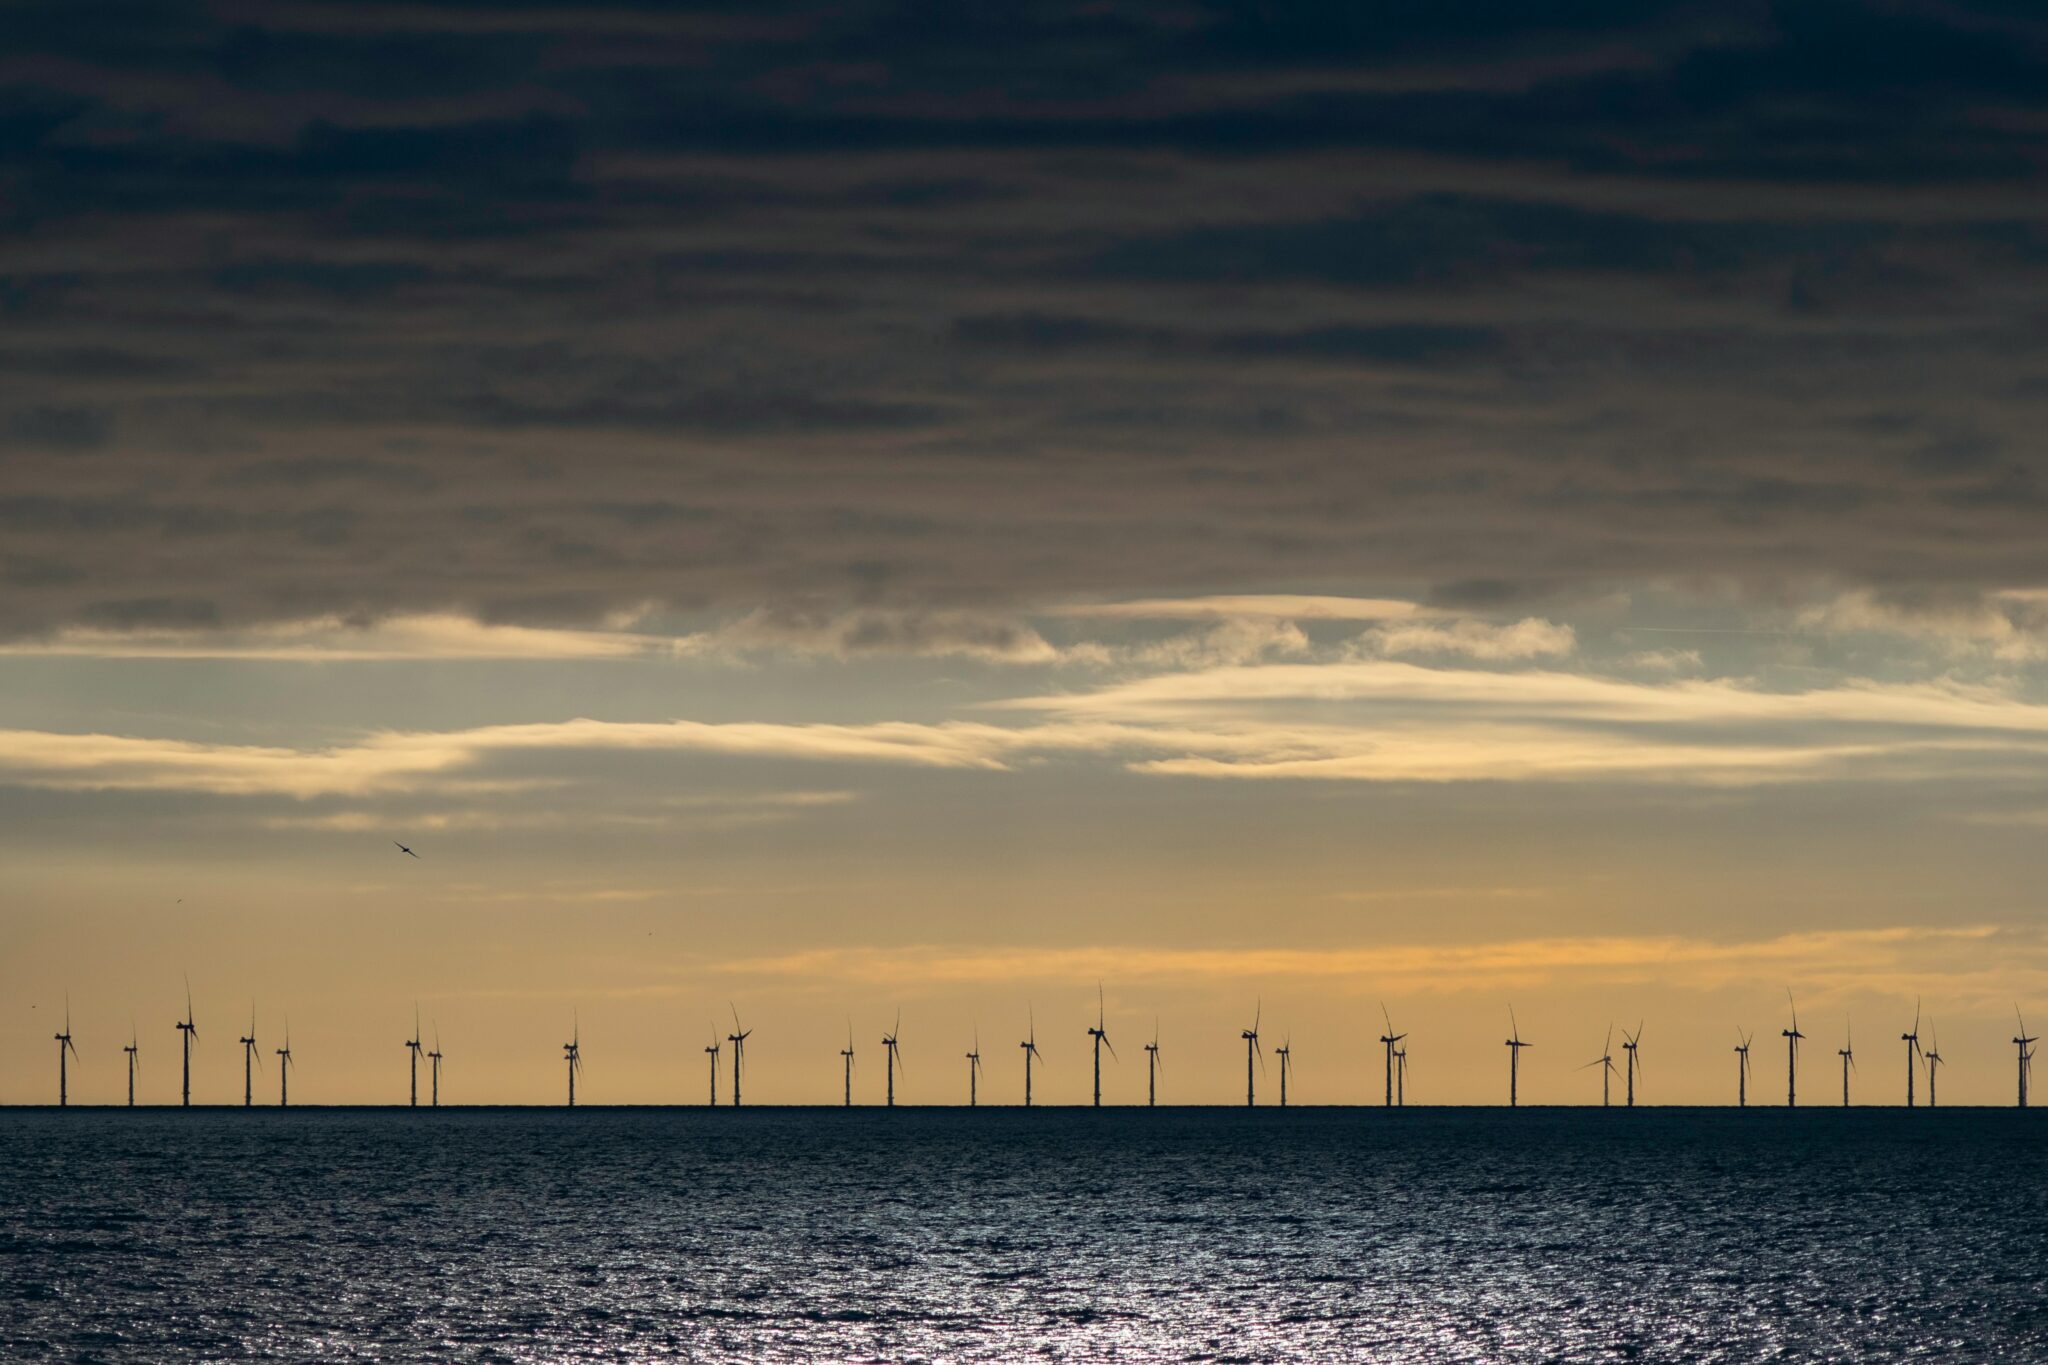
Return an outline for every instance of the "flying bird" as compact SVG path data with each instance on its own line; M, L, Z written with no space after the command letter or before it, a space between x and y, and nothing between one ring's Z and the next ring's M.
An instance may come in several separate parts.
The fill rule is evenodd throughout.
M394 840L394 844L403 854L414 857L416 860L419 856L409 847Z

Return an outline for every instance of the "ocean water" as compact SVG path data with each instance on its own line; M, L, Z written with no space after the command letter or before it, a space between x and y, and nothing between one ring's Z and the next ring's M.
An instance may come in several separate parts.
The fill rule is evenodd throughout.
M1074 1110L0 1110L0 1360L647 1361L2048 1360L2048 1114L1980 1110Z

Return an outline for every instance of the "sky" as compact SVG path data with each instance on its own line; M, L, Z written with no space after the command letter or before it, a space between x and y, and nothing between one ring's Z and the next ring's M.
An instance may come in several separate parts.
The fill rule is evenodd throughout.
M1036 4L119 3L82 26L69 4L20 0L0 73L0 1103L48 1103L68 993L78 1101L118 1102L132 1028L144 1102L174 1102L188 979L198 1101L237 1102L252 1008L267 1101L288 1027L304 1102L402 1103L416 1008L453 1102L554 1103L575 1035L589 1103L701 1102L709 1043L746 1024L750 1100L834 1102L850 1029L858 1100L878 1103L898 1011L907 1103L961 1103L978 1037L988 1102L1021 1099L1020 1041L1036 1028L1041 1102L1085 1103L1100 987L1107 1102L1143 1102L1146 1041L1160 1040L1162 1102L1242 1100L1245 1027L1293 1047L1299 1103L1377 1102L1384 1010L1406 1034L1416 1103L1502 1103L1516 1025L1526 1102L1597 1103L1603 1038L1640 1027L1646 1103L1732 1102L1740 1031L1756 1036L1751 1098L1784 1097L1784 1027L1800 1011L1802 1100L1835 1103L1852 1037L1857 1102L1900 1103L1911 1022L1941 1048L1943 1102L2010 1103L2017 1007L2048 1019L2048 535L2048 351L2048 17L2013 3Z

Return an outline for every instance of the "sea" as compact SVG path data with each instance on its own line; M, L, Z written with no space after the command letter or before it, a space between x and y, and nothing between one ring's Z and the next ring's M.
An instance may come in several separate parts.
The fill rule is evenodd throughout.
M1557 1109L302 1109L0 1110L0 1361L1233 1361L2048 1361L2048 1113L2009 1110Z

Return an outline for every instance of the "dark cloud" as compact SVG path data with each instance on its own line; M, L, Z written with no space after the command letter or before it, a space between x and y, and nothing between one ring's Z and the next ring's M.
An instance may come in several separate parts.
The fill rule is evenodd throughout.
M1480 604L1646 577L1711 575L1980 586L2048 580L2036 438L2048 248L2039 201L2048 24L1999 4L1570 5L849 5L114 3L83 25L70 4L14 5L0 75L0 529L0 632L84 622L199 626L315 612L465 609L499 620L580 621L623 607L887 604L892 610L1181 590L1397 590Z

